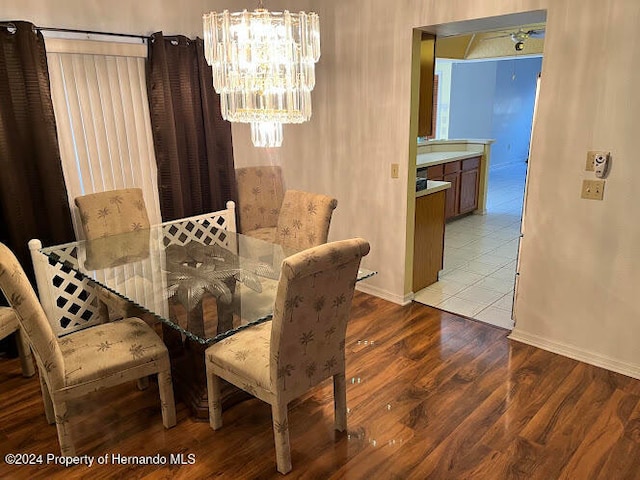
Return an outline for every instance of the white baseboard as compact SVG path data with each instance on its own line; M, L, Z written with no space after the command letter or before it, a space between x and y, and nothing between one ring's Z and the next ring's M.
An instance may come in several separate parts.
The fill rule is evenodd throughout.
M414 294L412 293L402 296L397 295L387 291L374 286L368 285L364 285L356 284L356 290L363 292L403 306L409 304L413 300Z
M549 340L534 334L519 331L517 325L508 338L514 340L530 345L580 361L634 378L640 379L640 365L635 365L598 354L570 345Z

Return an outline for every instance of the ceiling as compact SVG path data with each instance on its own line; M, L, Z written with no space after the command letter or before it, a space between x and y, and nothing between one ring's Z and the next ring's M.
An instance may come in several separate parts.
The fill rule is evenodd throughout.
M510 34L517 31L542 30L546 27L544 23L516 25L512 27L453 36L437 37L436 42L436 57L466 60L535 55L542 55L545 37L539 38L529 37L523 40L523 50L515 51L515 43L512 39Z
M419 29L436 35L436 57L466 60L534 55L541 55L545 38L527 38L524 42L524 49L520 51L515 51L515 44L509 34L520 29L527 31L544 28L546 23L546 10L533 11L503 15L421 27ZM492 38L500 35L506 35L500 38Z

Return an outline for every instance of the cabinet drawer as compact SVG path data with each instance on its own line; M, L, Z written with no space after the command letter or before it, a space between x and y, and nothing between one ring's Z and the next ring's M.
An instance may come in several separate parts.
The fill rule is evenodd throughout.
M480 161L480 157L475 157L473 158L467 159L462 161L462 171L466 171L478 168L479 166Z
M444 173L444 166L445 165L441 164L439 165L431 166L426 169L427 177L429 179L441 179Z
M454 162L449 162L445 164L444 165L444 175L454 173L460 171L460 161L452 161Z

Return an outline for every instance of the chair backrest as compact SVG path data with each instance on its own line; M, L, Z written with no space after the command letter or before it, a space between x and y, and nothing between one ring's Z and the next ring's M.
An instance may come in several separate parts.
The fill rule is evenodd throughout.
M274 309L270 350L271 365L270 369L271 381L287 398L292 399L323 380L344 370L344 352L346 329L359 266L362 257L368 254L370 247L368 242L360 238L356 238L321 245L284 259Z
M337 206L337 199L325 195L294 190L286 190L280 213L276 233L276 241L287 249L298 251L326 243L333 211Z
M43 309L22 267L13 253L4 244L0 243L0 288L10 304L17 314L21 328L26 334L40 368L45 369L43 373L48 380L50 386L56 388L62 386L64 382L64 367L62 354L55 335Z
M29 244L40 302L56 335L60 336L95 325L102 323L102 319L95 287L90 280L81 276L66 265L78 263L79 249L73 243L58 247L57 252L60 261L53 261L40 251L43 247L41 241L37 239L31 239Z
M196 241L208 245L213 244L228 245L235 240L235 236L225 234L225 232L236 232L236 211L235 202L231 201L226 201L226 209L195 216L169 221L162 224L164 246L173 245L184 245L192 241Z
M150 224L141 188L129 188L89 194L75 198L75 203L78 209L85 237L87 240L149 228Z
M280 210L284 196L284 182L280 166L259 166L240 168L236 169L236 180L238 191L238 214L241 233L252 230L269 227L276 227Z

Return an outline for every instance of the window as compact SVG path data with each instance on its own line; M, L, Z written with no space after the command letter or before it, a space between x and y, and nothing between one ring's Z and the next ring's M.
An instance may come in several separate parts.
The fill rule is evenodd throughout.
M74 198L81 195L115 189L137 187L142 188L151 224L161 223L157 184L157 174L146 87L145 66L147 47L142 44L47 38L46 45L52 97L57 126L63 170L71 211L76 212ZM82 227L74 214L74 226L77 238L82 238Z

